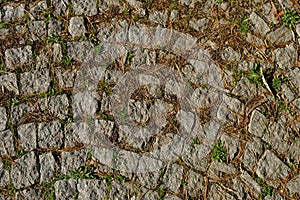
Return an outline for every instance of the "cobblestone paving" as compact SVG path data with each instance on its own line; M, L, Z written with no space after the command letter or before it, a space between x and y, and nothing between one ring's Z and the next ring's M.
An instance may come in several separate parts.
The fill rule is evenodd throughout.
M116 0L44 0L16 1L0 0L0 173L0 199L57 199L92 199L150 199L207 199L212 200L243 199L300 199L300 30L300 4L298 0Z

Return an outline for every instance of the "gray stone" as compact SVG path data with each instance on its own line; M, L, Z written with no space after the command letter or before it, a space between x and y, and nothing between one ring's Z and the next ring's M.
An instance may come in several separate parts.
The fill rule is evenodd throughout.
M256 109L252 112L249 125L248 124L249 129L248 129L250 133L258 137L262 137L264 133L268 132L267 131L268 121L264 115Z
M105 181L93 180L83 179L79 179L77 184L78 194L78 200L97 199L101 199L105 198L108 194L107 187L107 183L106 185Z
M129 183L125 182L113 181L111 185L111 189L109 197L109 199L121 200L125 199L129 199L134 196L134 193L132 189L131 190L131 185Z
M46 153L39 156L40 170L40 182L45 182L49 180L53 177L55 172L57 171L59 167L58 164L55 159L51 152L47 153Z
M70 123L65 126L64 135L65 135L65 139L64 144L65 142L65 147L69 147L74 146L81 143L80 136L79 138L80 128L80 124Z
M300 25L299 23L296 27L296 31L299 37L300 35Z
M0 183L0 187L4 187L8 185L10 181L9 171L5 169L4 170L4 165L1 159L0 164L0 178L1 176Z
M208 177L214 179L222 178L223 176L230 175L232 176L236 174L237 172L236 168L231 164L227 164L222 162L213 161L210 166L207 172L208 173Z
M3 39L10 34L10 30L5 28L0 28L0 38Z
M163 182L162 187L167 188L172 191L177 192L180 186L183 179L183 167L180 167L182 166L175 164L171 164L167 169L163 178Z
M300 110L300 98L297 99L293 102L294 106Z
M29 112L32 111L32 107L30 107L27 103L23 103L21 104L13 105L11 109L11 114L10 116L12 120L12 123L15 124L20 123L25 115Z
M25 189L20 191L16 193L16 200L38 200L43 199L43 192L41 188L31 188L29 189Z
M9 49L5 50L5 59L6 67L10 69L17 65L21 65L26 63L30 61L32 58L32 47L28 45L29 46L26 46L14 49Z
M41 54L37 56L36 61L36 69L43 69L48 67L50 62L49 57L43 53L41 53Z
M188 173L187 184L186 189L187 187L187 192L191 197L200 199L205 189L205 181L204 177L200 174L192 171L190 170Z
M72 17L69 22L68 30L70 34L74 37L75 36L79 36L85 33L86 32L86 28L84 22L84 18L82 17Z
M28 27L31 38L33 41L45 39L47 35L46 28L46 23L43 21L31 21L30 23L29 21Z
M272 195L271 196L267 196L263 199L266 200L284 200L285 198L276 192L272 192Z
M90 55L93 50L93 45L91 42L87 41L82 41L84 42L68 42L67 45L67 53L70 58L80 62L86 62L90 59L92 59Z
M60 62L62 59L63 58L61 45L59 43L55 43L54 45L53 43L52 50L52 58L54 62Z
M53 19L55 20L50 20L48 24L47 23L48 33L48 37L50 37L52 35L60 35L64 28L64 24L63 21L59 20L57 20Z
M83 116L95 116L96 112L99 108L99 97L98 93L94 92L91 92L87 91L89 92L78 93L74 94L73 97L73 115L74 119L80 118L79 119L83 118Z
M21 4L17 6L13 5L9 5L3 6L4 14L3 18L4 22L6 22L13 21L13 20L22 18L24 15L25 8L25 4Z
M300 139L298 136L297 138L296 136L295 141L293 141L289 148L288 153L289 157L295 160L300 160L300 150L299 152L300 146Z
M15 154L14 148L13 135L11 131L9 130L4 131L0 132L0 139L1 143L0 148L0 155L4 156L8 156L6 155L9 154L9 156L14 156Z
M223 95L223 101L220 105L217 112L217 118L222 120L226 121L226 123L232 122L235 123L238 121L238 117L236 116L242 115L242 104L239 100L235 98L229 97L227 95Z
M22 147L23 147L25 151L30 151L37 148L37 136L36 127L34 123L28 123L30 124L26 124L19 126L18 127L17 132L18 130L19 140L20 142Z
M232 92L233 94L242 98L243 99L249 99L254 96L255 93L257 93L257 89L256 89L254 84L252 84L244 77L242 77L242 78L233 89Z
M136 8L137 10L137 14L143 15L147 14L146 13L145 9L143 9L143 5L142 2L135 0L126 0L131 6Z
M226 192L223 188L216 183L213 183L207 195L207 199L210 200L222 200L226 199L227 200L232 200L236 199L234 197L227 193Z
M269 128L267 133L263 135L262 139L267 142L271 145L273 149L282 154L283 154L287 153L290 146L290 138L292 137L292 133L286 128L284 123L279 121L280 122L275 122L271 124Z
M249 187L243 183L240 179L236 178L232 179L232 186L229 188L232 189L234 194L235 194L237 198L236 199L240 200L249 199L253 199L251 192L251 189L247 188ZM260 197L257 195L253 197L257 198ZM256 194L255 192L254 195Z
M55 199L58 200L74 199L77 194L76 184L76 180L74 179L70 179L66 180L62 180L56 181L54 185L55 191Z
M196 21L195 19L189 21L189 25L196 30L201 32L206 30L208 27L209 20L205 18L201 19L200 19Z
M160 177L160 173L158 169L157 171L145 173L139 173L135 174L137 182L143 186L147 188L151 188L155 187L155 186L157 183Z
M68 1L70 0L53 0L52 3L52 4L54 8L54 12L59 15L61 16L65 16L67 13L68 7L70 2Z
M290 70L288 71L287 75L289 80L298 91L300 94L300 87L298 87L300 84L300 69L298 68L294 68L296 69Z
M281 85L281 88L284 93L284 95L287 99L289 102L290 102L295 99L295 95L294 93L288 85L288 84L285 83Z
M257 162L260 156L263 152L264 148L263 149L263 145L259 139L255 137L253 137L252 141L248 141L245 147L245 149L244 153L242 157L242 162L251 170L253 169Z
M287 0L279 0L280 5L281 5L284 10L291 8L293 4L291 1Z
M37 157L34 152L29 152L22 157L14 161L18 164L12 165L11 170L11 176L13 185L18 189L25 187L31 186L32 185L38 183L39 179L39 173L38 168Z
M50 100L48 104L48 108L46 108L49 113L50 114L62 120L66 118L68 113L68 105L69 107L68 99L66 94L61 95L55 96L54 96L50 98Z
M76 15L83 15L92 16L97 14L98 13L97 9L96 0L72 0L72 3L74 11Z
M270 21L274 24L277 24L279 22L275 17L273 13L275 12L275 10L271 3L267 3L263 5L261 9L262 14Z
M221 56L222 58L223 59L230 62L235 61L239 61L241 57L240 53L237 52L230 47L229 47L225 49Z
M150 200L159 199L160 197L157 191L154 191L142 188L143 189L145 190L142 190L140 195L138 195L144 197L141 199L146 200ZM135 196L135 199L139 199L139 198Z
M265 36L270 30L270 29L263 19L258 15L254 12L252 12L249 17L249 18L253 25L254 23L254 32L256 32L260 34L261 36Z
M38 70L34 70L27 72L25 72L20 75L20 80L22 87L23 92L26 94L28 94L40 92L46 92L48 89L50 85L50 74L48 69L36 69Z
M157 11L154 11L154 13L149 14L149 20L155 23L159 24L163 26L166 26L167 18L166 11L165 13Z
M56 70L56 74L58 78L59 84L60 87L65 88L70 88L74 87L74 84L76 76L76 70L68 69L66 70L61 68Z
M248 33L247 36L246 41L258 47L259 48L265 48L265 44L263 40L260 38L250 33Z
M209 159L210 159L209 156L206 155L209 154L205 151L210 151L209 149L204 147L204 149L202 145L194 145L194 146L190 148L182 159L188 164L190 165L197 170L202 171L206 171L208 167Z
M8 117L7 119L7 116L5 107L0 107L0 131L6 130L5 129Z
M240 143L239 141L234 139L230 137L225 135L221 135L220 141L223 142L224 142L224 144L227 150L227 152L229 156L229 160L233 160L238 153L240 149Z
M37 20L41 20L42 12L43 11L47 9L48 8L47 4L48 3L44 0L42 1L41 1L36 4L30 4L30 11L32 20L36 19Z
M62 158L61 171L63 174L67 174L71 171L73 171L77 169L82 166L85 166L85 161L87 157L87 153L85 150L81 150L79 151L75 151L63 152L62 154Z
M174 195L168 194L166 194L164 198L164 200L180 200L182 199Z
M293 44L293 43L283 48L279 48L275 50L274 51L275 58L276 62L279 67L280 68L286 70L293 69L296 64L296 51L297 51Z
M63 143L63 139L64 137L63 132L61 129L61 124L57 121L52 121L54 122L46 123L48 122L43 122L38 125L38 146L42 148L49 148L58 149L62 147Z
M267 36L268 39L273 43L274 43L278 44L287 42L292 40L293 38L293 34L292 36L291 30L290 30L283 25L284 26L282 26L274 31L270 32Z
M289 195L300 194L300 175L298 175L288 182L287 181L286 188L287 190Z
M247 171L242 171L241 175L240 176L241 179L243 183L245 183L249 189L255 192L255 194L261 194L262 191L262 187L254 180L253 179L248 173Z
M259 160L256 171L257 175L267 182L269 184L275 187L278 187L279 185L278 179L285 179L290 171L289 167L284 164L275 154L268 150L267 150L260 160Z

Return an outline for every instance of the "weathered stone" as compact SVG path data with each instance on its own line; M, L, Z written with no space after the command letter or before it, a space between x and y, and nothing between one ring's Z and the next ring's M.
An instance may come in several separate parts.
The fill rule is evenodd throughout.
M164 200L180 200L182 199L174 195L168 194L166 194L164 198Z
M257 110L254 110L251 115L250 122L248 126L250 128L248 129L250 133L258 137L262 137L265 132L266 134L267 130L268 120L266 118L262 113Z
M196 198L201 198L203 192L205 188L205 182L204 177L200 174L194 172L190 170L188 173L187 184L186 189L187 187L188 192L187 192L191 197Z
M300 84L300 69L298 68L294 68L296 69L290 70L288 71L287 75L289 80L300 94L300 87L298 87Z
M25 46L23 47L22 47L14 49L6 49L5 52L5 59L6 67L10 69L17 65L21 65L26 63L30 61L32 58L32 47L30 46Z
M111 185L111 190L110 192L109 199L115 199L119 200L124 199L129 199L134 196L134 192L129 183L125 182L115 181L113 181Z
M74 36L79 36L85 33L86 31L85 25L84 22L84 18L82 17L72 17L69 22L68 30L71 35Z
M11 167L11 176L13 185L18 189L32 185L38 183L39 179L39 173L38 168L37 157L34 152L29 152L22 157L14 161L19 164L13 165Z
M213 161L210 166L207 172L209 177L213 179L214 178L222 178L222 177L227 175L231 175L231 176L237 173L237 171L235 167L231 164L229 164Z
M58 164L55 159L52 153L51 152L49 153L43 154L39 156L40 170L40 182L45 182L52 178L54 174L58 169L59 168Z
M76 15L83 15L92 16L97 14L98 13L96 4L96 0L72 0L72 3L74 11Z
M29 94L39 92L46 92L48 89L50 85L50 74L48 69L37 69L39 70L34 70L27 72L22 73L20 82L21 82L23 92L27 94Z
M48 113L62 120L63 119L65 119L68 113L68 105L69 107L68 99L66 95L67 94L63 94L63 95L54 96L50 98L50 102L49 100L47 111L50 112Z
M166 13L163 13L158 11L154 11L154 13L150 14L149 15L149 20L155 23L159 24L163 26L166 26L166 22L167 18Z
M30 124L25 124L18 127L17 132L18 130L19 140L19 141L21 145L24 149L26 151L30 151L37 148L37 136L36 127L34 123L28 123Z
M224 144L227 150L227 152L229 156L229 160L233 160L238 153L240 149L240 143L239 141L232 138L228 136L224 135L222 135L220 139L221 142L224 142Z
M162 187L170 189L172 191L177 192L179 188L183 178L183 167L180 167L182 166L175 164L171 164L167 169L163 178L163 182Z
M136 176L136 180L143 186L147 188L151 188L155 186L157 183L160 177L160 173L158 169L157 171L145 173L138 173L134 176Z
M291 31L292 30L290 30L283 25L283 26L279 28L274 31L270 32L267 36L268 39L273 43L274 43L278 44L287 42L292 40L293 38Z
M289 195L300 194L300 175L298 175L288 182L287 182L286 186L287 192L288 190Z
M61 45L57 43L55 43L54 45L53 43L52 50L52 57L54 62L60 62L62 59L63 58Z
M296 49L294 45L292 44L289 45L283 48L279 48L275 50L274 51L275 59L277 64L281 69L288 70L294 68L294 67L296 63Z
M275 154L268 150L267 150L260 160L259 159L258 165L256 171L257 175L263 179L269 184L275 187L279 187L279 183L278 180L286 178L290 170L289 167L284 164Z
M204 31L208 28L209 20L205 18L202 19L197 20L193 20L195 19L189 21L189 25L193 28L198 31Z
M69 0L53 0L52 3L52 4L54 8L54 12L59 15L61 16L65 16L67 13L68 8L70 3Z
M0 187L4 187L8 185L10 181L9 171L5 169L5 167L1 159L0 164L0 178L1 176L0 183ZM0 198L1 200L1 195Z
M29 21L28 27L30 35L33 41L45 39L47 34L46 29L47 31L46 27L46 23L43 21L31 21L30 23Z
M32 111L32 107L30 107L27 103L23 103L21 104L13 105L11 109L11 114L10 116L12 120L12 123L15 124L19 123L28 112Z
M242 171L241 175L240 176L241 180L246 184L249 189L255 192L255 194L261 194L262 190L262 187L254 180L253 179L248 173L247 171Z
M63 31L64 27L63 21L59 20L57 20L53 19L55 20L50 20L48 24L47 23L48 33L48 37L52 36L53 35L61 35L59 34Z
M300 150L299 152L300 146L300 138L298 137L297 136L290 146L288 152L289 158L291 158L295 160L300 160Z
M263 152L264 148L263 149L263 145L261 142L258 138L254 137L252 141L248 141L245 147L245 150L242 158L242 162L251 170L253 169L260 156Z
M61 171L63 174L67 174L71 171L75 170L82 166L85 166L85 160L87 156L87 154L85 150L79 150L81 151L77 151L63 152L62 154L62 158Z
M230 62L233 61L239 61L241 56L241 55L230 47L229 47L225 49L221 57L223 58L221 59L223 59Z
M8 117L7 119L7 116L5 107L0 107L0 131L6 130L5 129Z
M271 3L267 3L263 5L261 9L262 14L270 21L274 24L277 24L279 21L276 19L274 14L273 14L275 11L274 5L273 7Z
M17 6L13 5L9 5L3 6L4 13L3 20L6 22L13 21L13 20L22 18L24 15L25 8L25 4L21 4Z
M107 183L106 185L105 181L93 180L83 179L79 179L77 185L78 193L78 200L97 199L101 199L105 198L108 194L107 187Z
M74 179L70 179L66 180L62 180L56 181L54 185L55 191L55 199L58 200L74 199L77 194L76 184L76 180Z
M249 18L252 23L253 25L254 23L254 31L258 33L262 36L265 36L270 30L270 29L263 19L258 15L254 12L251 13Z
M82 41L84 42L68 42L67 45L67 51L68 55L70 58L80 62L86 62L90 59L93 59L90 55L93 49L93 46L91 42L87 41Z
M43 192L41 188L32 188L28 189L22 190L16 193L16 200L38 200L43 199Z
M15 152L14 150L13 135L11 131L9 130L4 131L0 132L0 140L2 144L1 146L0 144L0 155L4 156L8 156L6 155L9 154L9 156L14 156Z
M249 199L253 199L252 192L251 194L251 189L248 188L248 185L246 185L240 180L241 179L236 178L232 179L232 186L229 188L233 190L233 192L236 196L238 200ZM260 196L256 195L254 197L258 198Z
M33 17L32 20L37 19L35 20L40 20L42 19L41 15L42 17L42 11L46 10L48 8L47 4L48 3L45 0L41 1L36 4L30 4L30 11L31 15L29 16Z
M63 139L64 137L63 132L61 129L61 124L57 121L52 121L54 122L46 123L48 122L43 122L38 125L38 146L42 148L49 148L58 149L62 147L63 143Z

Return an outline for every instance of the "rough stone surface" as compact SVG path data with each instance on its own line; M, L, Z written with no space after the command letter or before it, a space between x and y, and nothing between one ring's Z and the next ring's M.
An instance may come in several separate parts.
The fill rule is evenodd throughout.
M10 69L17 65L21 65L26 63L30 61L32 57L32 47L27 45L27 46L22 47L14 49L7 49L5 52L5 57L6 67Z
M262 137L263 135L267 130L268 121L264 115L260 112L258 110L254 110L251 115L249 126L249 129L248 129L250 133L258 137Z
M46 23L43 21L33 21L29 23L28 28L30 34L33 41L45 39L47 34Z
M191 197L196 198L200 198L202 196L204 189L205 184L205 180L203 176L200 174L194 172L190 170L188 173L187 185L186 187L188 191L188 193Z
M74 9L76 15L81 15L83 14L88 16L92 16L97 14L98 13L96 5L96 0L90 0L92 1L86 0L72 0L73 9Z
M44 148L49 148L58 149L62 147L63 143L63 137L64 137L63 133L61 129L61 124L57 121L52 121L54 122L46 123L48 122L43 122L38 125L38 146Z
M60 35L63 30L64 26L63 21L59 20L51 20L47 25L48 30L47 34L48 32L48 37L52 36L53 35Z
M4 131L0 132L0 140L2 144L0 147L0 153L2 156L6 156L8 153L10 156L14 156L15 150L14 151L13 137L12 132L9 130Z
M291 31L283 25L283 26L279 28L273 32L270 32L267 36L268 39L273 43L279 44L282 43L287 42L293 39L293 37Z
M254 12L251 13L249 18L252 23L253 25L254 23L254 31L258 33L263 36L265 36L270 30L270 29L263 19L260 17Z
M82 151L76 151L66 152L62 153L62 163L61 172L64 174L68 174L68 172L73 171L77 169L82 166L85 166L85 160L87 156L87 154L85 150L80 150Z
M69 33L73 36L79 36L85 33L86 31L86 30L84 22L84 18L82 17L72 17L70 20L68 28Z
M213 184L210 189L208 193L207 198L209 200L217 200L226 199L231 200L235 199L234 197L227 193L226 192L222 187L216 184Z
M4 187L8 185L10 181L9 171L6 169L5 168L5 167L2 161L0 163L0 178L1 176L0 183L0 187Z
M245 147L245 150L242 159L243 163L251 170L252 170L258 160L258 159L263 152L264 149L263 146L262 142L257 138L254 137L252 140L253 141L248 141Z
M285 179L288 174L290 170L275 154L268 150L264 153L264 154L262 158L259 160L256 172L258 175L260 177L269 182L269 184L271 184L275 186L279 184L278 183L272 182L278 179Z
M59 15L61 16L65 16L67 13L69 3L72 3L68 0L53 0L52 3L52 4L54 8L54 12Z
M295 194L300 194L300 177L299 175L297 176L286 184L286 186L288 193L292 195Z
M170 165L165 174L163 178L163 187L170 189L170 190L175 192L179 189L181 182L183 178L183 168L180 166L176 164L172 164L174 165Z
M21 146L23 147L25 151L32 151L32 150L37 148L37 136L36 127L34 123L28 123L30 124L25 124L18 127L17 131L18 131L19 138Z
M76 180L74 179L69 179L67 180L62 180L56 181L54 185L55 191L55 199L60 200L70 199L74 199L77 193L76 184Z
M4 21L7 22L12 21L16 19L22 18L24 16L25 10L25 4L21 4L17 6L13 5L9 5L3 6L4 13L3 18Z
M0 131L3 131L5 129L8 117L7 119L7 116L5 107L0 107Z
M93 46L91 42L87 41L82 41L84 42L77 42L67 43L68 55L70 58L76 60L80 62L86 61L89 59L91 59L91 57L89 57L89 55L92 51L93 50Z
M16 193L16 200L25 200L23 199L28 200L39 200L43 198L43 192L41 188L29 188L31 189L26 189Z
M54 174L58 169L59 168L58 164L55 159L52 153L47 153L39 156L40 170L40 182L45 182L52 178Z
M13 165L12 164L11 172L12 182L15 187L15 188L19 189L25 187L30 186L36 183L38 183L39 179L39 173L38 168L37 157L35 153L33 152L29 152L22 157L14 161L19 164Z
M101 199L107 196L108 192L107 187L107 183L106 185L105 181L94 180L82 179L83 180L79 180L77 184L77 188L79 193L78 196L78 200L95 199Z
M49 70L47 69L37 69L39 70L35 70L21 74L21 80L20 80L22 87L23 92L27 94L39 92L46 92L48 89L50 85L50 77Z

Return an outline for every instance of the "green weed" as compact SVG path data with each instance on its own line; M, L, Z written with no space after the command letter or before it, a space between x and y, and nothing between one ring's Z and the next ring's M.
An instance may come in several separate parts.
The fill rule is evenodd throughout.
M252 24L248 19L247 20L243 14L241 18L237 23L239 27L239 30L246 36L252 26Z
M213 159L217 160L219 162L226 162L227 160L227 150L225 146L224 145L224 141L223 143L219 142L215 144L213 148L212 155L211 155Z
M286 26L291 29L295 28L296 24L298 23L299 17L299 16L296 11L290 10L286 10L284 13L284 14L282 18L285 25Z

